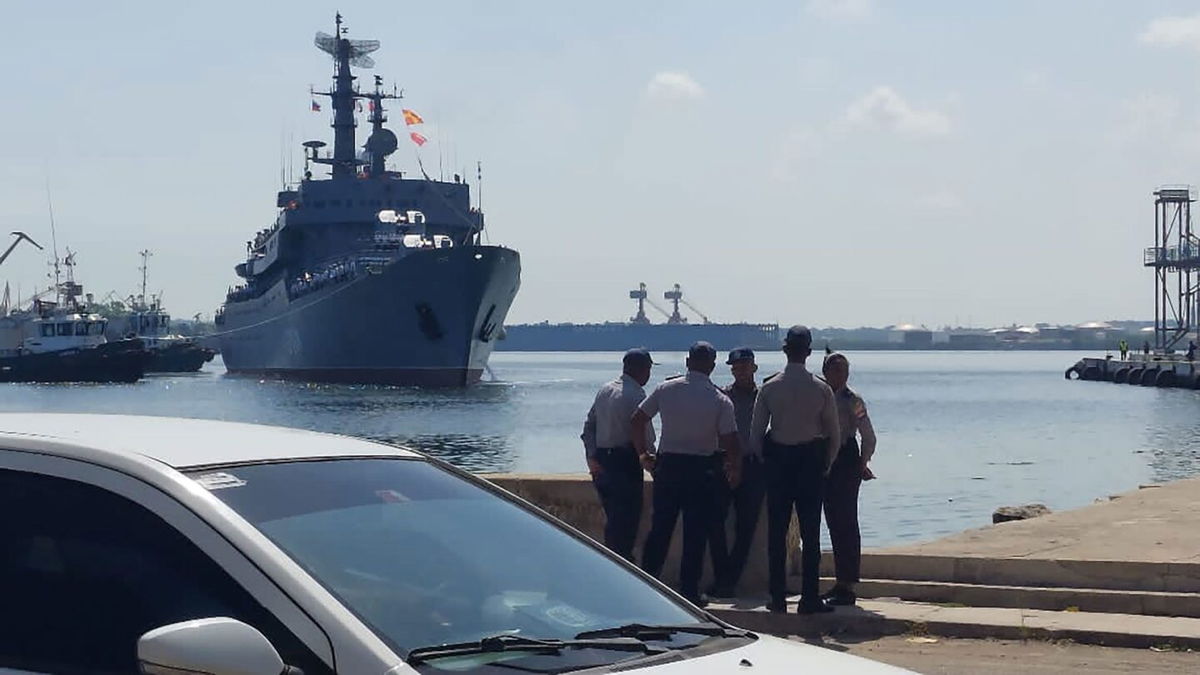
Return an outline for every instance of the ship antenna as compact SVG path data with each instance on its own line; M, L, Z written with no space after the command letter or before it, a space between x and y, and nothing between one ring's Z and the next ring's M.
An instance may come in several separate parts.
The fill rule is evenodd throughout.
M47 175L46 180L46 191L50 225L52 237L52 251L54 258L54 271L56 295L57 302L60 285L60 265L57 246L56 231L49 179Z
M147 298L146 292L147 282L148 259L152 254L151 250L145 249L139 252L142 259L142 266L139 268L142 274L141 291L140 303L144 305L147 304L146 298Z
M482 175L481 160L477 160L477 196L478 210L483 214L482 187Z

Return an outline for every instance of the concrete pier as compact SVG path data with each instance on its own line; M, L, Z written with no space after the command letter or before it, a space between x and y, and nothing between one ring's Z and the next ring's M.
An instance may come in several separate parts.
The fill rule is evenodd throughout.
M766 582L764 518L736 603L710 606L709 610L736 625L779 635L843 634L868 636L920 632L951 637L1068 638L1077 642L1132 647L1163 646L1200 648L1200 477L1123 493L1089 507L975 529L929 542L864 551L859 606L820 616L779 615L764 611ZM488 479L525 498L596 539L602 540L603 514L587 475L532 476L495 474ZM677 573L679 528L664 573L664 581L674 585ZM822 573L832 574L832 558L826 553ZM645 509L640 538L646 534L650 508ZM646 505L652 484L646 482ZM788 563L794 571L798 555Z

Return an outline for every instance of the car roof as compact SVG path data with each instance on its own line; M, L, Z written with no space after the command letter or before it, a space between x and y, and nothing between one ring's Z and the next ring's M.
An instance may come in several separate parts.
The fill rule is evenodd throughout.
M0 443L8 437L39 438L112 453L142 455L178 469L191 467L298 459L357 456L383 456L420 457L418 453L402 448L350 437L281 427L222 421L184 418L120 415L34 413L0 413Z

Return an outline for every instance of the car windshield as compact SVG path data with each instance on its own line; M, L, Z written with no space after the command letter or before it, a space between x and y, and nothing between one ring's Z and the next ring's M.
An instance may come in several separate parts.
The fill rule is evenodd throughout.
M195 472L191 476L249 521L301 565L400 654L437 645L471 643L502 634L552 640L571 640L581 633L631 624L661 625L698 624L706 619L665 595L607 555L533 513L426 460L380 458L290 462L250 465ZM587 658L610 662L632 657L629 652L587 650ZM503 653L476 661L484 670L496 658L547 658L539 653ZM704 636L681 634L674 646L687 646L702 641ZM455 656L452 670L472 670L472 663Z

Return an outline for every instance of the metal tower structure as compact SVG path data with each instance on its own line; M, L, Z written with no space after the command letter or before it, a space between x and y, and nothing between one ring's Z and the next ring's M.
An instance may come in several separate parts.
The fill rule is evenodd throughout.
M664 293L664 299L671 301L673 304L673 312L668 319L668 324L676 324L687 323L687 319L680 314L679 308L682 298L682 292L679 284L674 284L673 289Z
M1165 353L1187 338L1196 327L1200 314L1197 304L1200 299L1200 241L1192 231L1191 204L1196 201L1196 190L1188 185L1161 186L1155 193L1155 245L1144 250L1144 266L1153 268L1155 279L1155 352Z
M647 292L645 283L640 283L638 289L629 291L629 297L636 300L638 305L637 314L629 320L635 324L649 324L650 322L645 313L644 308L647 297Z

